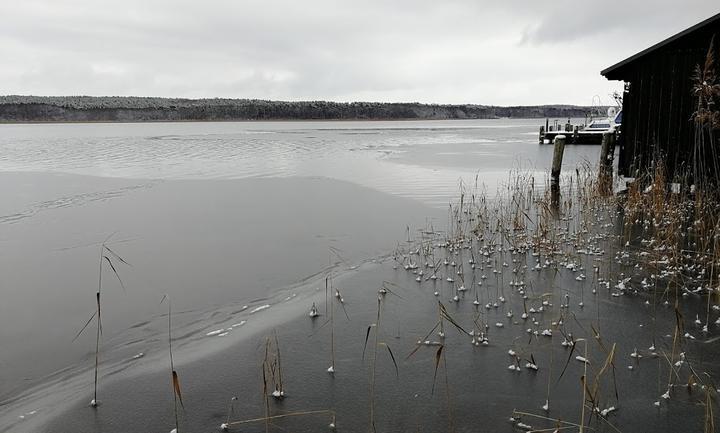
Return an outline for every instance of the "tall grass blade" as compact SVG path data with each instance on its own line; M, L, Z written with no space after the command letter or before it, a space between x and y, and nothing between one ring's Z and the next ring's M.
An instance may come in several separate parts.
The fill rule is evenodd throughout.
M573 356L576 344L571 345L571 349L565 364L561 373L556 381L556 385L557 385L563 376Z
M88 320L82 328L75 336L72 340L73 343L83 332L89 325L91 322L95 317L97 313L97 311L95 311Z
M440 322L439 320L436 324L428 333L416 346L405 359L407 360L408 359L414 355L422 346L422 342L427 340L432 333L440 326Z
M124 264L131 267L132 265L126 261L119 255L112 250L106 245L104 245L104 248L109 252L117 259Z
M445 345L440 345L436 353L435 358L435 365L431 395L434 394L434 390L435 386L437 373L441 359L442 354L444 346Z
M96 314L97 312L98 326L100 335L102 335L102 323L101 319L100 298L100 292L97 292L96 295L97 309Z
M447 312L446 307L441 303L443 302L438 301L441 313L441 316L447 320L459 331L465 334L469 334L462 326L458 324L452 316Z
M103 255L103 258L107 261L120 284L124 291L126 289L123 282L118 273L114 265L108 256Z
M370 332L373 326L374 325L369 325L366 334L366 336L364 344L362 356L362 360L364 360L364 357L366 350Z
M181 391L180 384L177 372L173 369L172 373L173 389L178 398L180 403L184 410L184 406Z
M382 345L386 347L393 363L396 371L396 377L399 377L399 370L398 365L395 358L393 353L390 347L387 343L379 343Z

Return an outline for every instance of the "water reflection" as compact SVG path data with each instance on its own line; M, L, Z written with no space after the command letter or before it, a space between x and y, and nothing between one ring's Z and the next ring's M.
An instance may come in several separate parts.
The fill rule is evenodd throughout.
M493 191L511 169L517 168L534 171L541 177L549 165L553 147L539 145L534 136L538 121L525 119L496 119L490 120L379 122L369 121L343 122L268 122L5 125L0 128L0 171L60 172L107 177L142 179L206 179L262 177L327 177L349 181L385 192L413 198L441 208L457 190L460 178L472 186L476 179ZM600 150L594 146L569 146L565 155L565 167L572 169L585 160L594 165Z

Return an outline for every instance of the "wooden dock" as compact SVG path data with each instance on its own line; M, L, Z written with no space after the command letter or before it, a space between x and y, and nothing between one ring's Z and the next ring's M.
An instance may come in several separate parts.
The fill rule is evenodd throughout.
M546 118L546 125L540 127L539 134L539 144L553 144L556 136L561 135L566 136L566 144L591 145L600 145L602 142L603 133L608 131L602 129L594 130L585 128L585 125L574 125L569 122L562 124L556 123L551 126Z

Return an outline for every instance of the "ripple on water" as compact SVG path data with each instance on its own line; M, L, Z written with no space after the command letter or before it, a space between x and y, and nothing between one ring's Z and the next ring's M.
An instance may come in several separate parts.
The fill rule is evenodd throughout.
M271 307L271 305L267 304L263 305L262 305L255 308L250 311L249 314L254 314L261 311Z
M256 122L140 124L123 125L122 131L112 124L39 125L24 125L20 128L10 128L0 135L0 171L26 171L59 172L108 177L154 179L207 179L261 177L326 177L352 182L382 191L415 199L436 207L444 207L457 191L459 179L469 181L479 172L489 183L497 181L485 175L494 171L506 172L517 165L518 157L542 167L548 163L551 149L531 139L529 130L542 122L523 119L517 120L498 119L490 120L388 122ZM596 148L586 146L582 148L566 148L568 167L585 154L597 158ZM3 217L7 223L26 217L23 212ZM69 197L68 205L87 198ZM41 206L62 206L64 203L46 203ZM483 154L475 154L481 147Z

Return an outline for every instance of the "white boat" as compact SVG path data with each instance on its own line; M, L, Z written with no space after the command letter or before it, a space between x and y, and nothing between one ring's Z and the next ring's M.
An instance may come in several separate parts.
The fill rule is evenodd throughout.
M540 144L552 144L556 136L563 135L566 137L566 144L601 144L603 133L608 132L617 132L621 126L622 120L622 110L619 110L614 107L610 107L605 118L595 119L584 125L573 125L568 122L564 125L548 125L546 120L546 127L541 127L540 134Z

